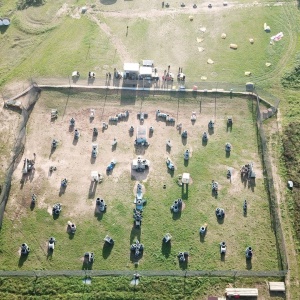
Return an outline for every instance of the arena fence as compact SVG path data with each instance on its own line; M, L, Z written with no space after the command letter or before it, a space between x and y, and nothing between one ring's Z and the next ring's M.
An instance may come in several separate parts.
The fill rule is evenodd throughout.
M237 270L185 270L181 271L173 270L158 271L152 270L138 272L144 276L185 276L240 277L283 277L287 274L288 267L285 243L279 214L279 210L274 185L271 163L269 156L267 141L264 128L264 120L275 115L279 104L279 99L256 87L252 92L246 92L245 85L221 82L199 82L185 83L184 90L179 82L170 84L162 83L152 84L148 87L145 87L145 82L138 81L124 82L120 81L116 82L106 80L102 81L97 79L93 82L88 82L82 79L75 83L69 78L47 78L31 80L30 85L16 96L6 95L2 95L3 100L14 99L27 94L27 101L23 105L21 112L22 120L19 126L18 135L14 147L11 162L6 172L6 176L2 188L0 196L0 228L2 225L3 217L6 204L8 200L11 183L12 175L22 156L24 150L26 139L26 126L32 110L39 97L41 90L66 88L70 91L72 89L79 93L88 90L96 90L104 95L118 93L125 90L132 91L142 97L151 93L154 95L167 94L177 97L185 96L189 94L195 98L207 97L211 97L215 99L217 106L217 98L224 96L224 95L232 97L237 96L252 99L256 104L256 111L255 116L257 124L257 128L260 138L260 145L266 178L265 182L269 197L272 226L276 237L277 249L279 260L279 266L278 270L265 271ZM132 276L132 271L104 270L61 270L50 271L44 270L34 270L30 271L0 271L0 277L34 276L32 277L58 276Z

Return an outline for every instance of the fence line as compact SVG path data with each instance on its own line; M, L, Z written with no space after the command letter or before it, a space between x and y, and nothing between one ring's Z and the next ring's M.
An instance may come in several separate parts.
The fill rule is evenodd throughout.
M268 94L264 93L259 90L259 94L263 94L265 97L259 97L257 87L253 93L245 92L245 86L230 83L206 82L202 82L197 85L197 92L194 88L182 90L170 89L162 89L148 88L156 94L177 93L207 94L217 97L218 94L252 97L257 102L257 114L256 116L257 126L261 141L262 157L267 176L267 180L266 184L269 194L270 209L272 216L272 225L275 232L277 245L281 266L281 270L264 271L223 270L174 270L156 271L152 270L146 271L139 270L139 273L144 276L197 276L232 277L284 277L287 273L288 268L285 244L281 224L273 181L272 170L268 152L267 141L264 130L263 120L276 114L279 101L276 97L270 95L271 102L269 101ZM62 79L55 79L57 82L45 79L38 80L42 85L33 84L17 96L28 94L27 103L23 103L22 114L22 120L19 127L19 133L14 146L11 163L6 173L6 179L0 195L0 227L2 226L3 216L10 189L12 175L16 167L19 162L25 146L26 136L26 127L31 111L39 97L41 88L73 88L78 89L78 93L82 90L98 89L107 91L108 88L113 92L125 88L119 86L110 86L82 85L78 84L72 85L68 77L67 85ZM39 270L31 271L0 271L0 277L13 277L24 276L35 277L58 276L132 276L133 271L109 270L57 270L53 271ZM259 109L261 102L270 107L267 115ZM130 90L136 90L140 87L124 87ZM195 82L192 87L196 86Z
M138 270L139 275L147 277L159 276L176 277L276 277L281 278L286 275L287 271L249 271L231 270L227 271L217 270L153 270ZM92 277L115 276L117 277L122 276L131 276L138 271L130 270L52 270L54 271L46 270L34 270L30 271L0 271L0 277L39 277L62 276L66 277L70 276L85 277Z

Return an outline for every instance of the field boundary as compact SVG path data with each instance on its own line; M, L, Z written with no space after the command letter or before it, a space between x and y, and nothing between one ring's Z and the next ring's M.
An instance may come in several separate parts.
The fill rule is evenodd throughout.
M180 95L187 94L196 97L203 94L209 94L217 99L218 95L226 95L232 97L237 96L251 98L257 103L256 118L257 128L260 139L260 145L264 171L266 176L265 183L269 198L271 218L271 224L275 234L279 261L279 270L265 271L221 270L184 270L186 271L174 270L159 271L151 270L139 270L139 273L144 276L179 276L183 277L196 276L227 277L285 277L288 271L288 267L285 243L282 228L272 173L272 168L265 134L263 121L269 117L276 116L279 100L271 94L270 96L271 102L265 92L256 88L253 92L245 92L245 85L238 85L230 83L215 83L207 83L207 88L201 90L197 89L171 90L166 89L164 90L147 89L147 95L150 91L157 95L163 94ZM26 139L26 125L32 110L39 97L41 91L49 89L78 89L79 91L98 90L109 91L119 93L119 90L126 90L137 91L137 87L113 87L101 86L59 85L30 83L31 85L21 93L14 97L6 98L11 100L28 94L28 100L23 104L22 111L22 120L19 127L19 133L14 146L11 162L6 172L6 178L0 196L0 227L1 229L6 204L9 197L12 175L19 162L25 147ZM132 275L133 271L125 270L66 270L44 271L33 270L31 271L0 271L0 277L11 277L24 276L35 277L58 276L117 276ZM268 113L261 112L260 107L261 102L268 108Z

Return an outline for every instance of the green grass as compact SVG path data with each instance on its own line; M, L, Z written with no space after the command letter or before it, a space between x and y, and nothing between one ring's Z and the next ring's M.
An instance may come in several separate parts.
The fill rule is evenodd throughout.
M153 167L145 185L147 202L141 231L132 228L133 192L135 181L131 180L129 170L124 171L118 175L118 186L115 182L116 178L106 176L104 182L99 187L99 192L109 204L108 212L102 217L94 217L94 198L89 199L88 194L76 192L76 185L89 184L85 175L80 181L73 177L65 195L59 198L43 170L43 164L53 161L61 172L66 172L58 161L60 157L59 150L69 146L65 139L49 161L49 149L44 142L34 149L40 159L37 176L32 183L27 182L21 191L17 173L12 187L11 198L19 204L8 205L1 234L1 251L6 254L0 258L5 270L14 269L82 269L81 257L85 251L94 251L97 258L93 269L135 270L135 265L131 262L129 247L136 237L144 243L146 249L139 265L140 270L181 270L176 257L179 251L190 251L190 260L187 268L193 270L247 270L244 254L245 249L249 244L256 250L252 263L252 270L278 270L278 257L273 252L275 245L275 238L271 229L267 196L262 175L257 176L255 187L251 188L242 183L239 178L239 167L252 160L260 175L261 167L253 112L255 105L245 99L235 98L217 98L216 130L205 147L201 145L201 132L207 129L207 123L202 123L201 118L210 118L214 113L214 98L202 97L202 112L194 128L190 123L187 113L199 108L199 100L187 97L178 98L176 94L170 97L144 97L142 105L153 117L155 108L168 111L175 115L177 106L179 116L190 132L187 145L182 145L175 128L156 123L155 127L162 126L166 133L161 137L155 134L150 143L158 145L168 137L176 143L171 157L177 167L174 177L167 173L164 152L153 152L150 147L145 154L152 163ZM45 91L36 105L28 125L27 151L31 152L30 141L39 136L48 141L52 138L51 128L55 129L56 136L60 137L63 132L59 130L66 105L67 95L57 91L49 92ZM109 115L122 109L119 95L108 95L105 100L102 93L73 93L69 95L64 120L68 120L75 111L81 116L91 106L100 111L104 107L104 120ZM127 123L120 123L117 127L109 126L108 135L99 136L100 144L98 167L103 171L109 158L106 153L107 140L119 130L126 132ZM57 107L60 115L58 122L48 126L50 130L34 127L32 122L35 118L48 112L52 107ZM78 230L72 240L65 231L66 225L80 201L89 209L75 218ZM124 158L119 165L129 164L132 156L133 146L128 134L124 134L117 151L124 153ZM170 207L174 200L181 197L187 205L179 218L172 218ZM28 258L24 263L19 263L18 247L25 239L32 249ZM186 192L177 183L177 175L189 171L193 181ZM55 221L46 210L53 205L53 201L60 201L64 207L62 215ZM58 242L53 257L47 257L46 243L49 236L55 236ZM102 240L108 232L117 241L111 253L104 249ZM44 201L33 212L29 208L30 195L33 191ZM228 254L225 261L220 261L218 244L223 240L228 242ZM170 232L173 237L172 247L168 249L162 248L161 239L166 232ZM226 212L225 224L218 224L214 212L217 207L223 207ZM221 188L217 199L212 197L210 184L212 179L218 180ZM183 165L182 154L188 146L193 154L187 167ZM141 105L141 100L136 100L137 103L125 106L133 113L129 122L134 122L134 115ZM227 165L235 169L236 175L232 185L226 178ZM208 223L208 233L204 240L200 240L198 230L204 223ZM232 132L226 130L226 117L233 114L234 124ZM231 142L234 148L229 158L225 156L224 146L227 141ZM78 168L78 174L85 174L85 155L81 162L72 168ZM245 198L249 202L249 208L247 218L242 215L242 205ZM90 124L86 128L82 126L82 140L88 135ZM4 242L11 237L14 242L8 243ZM162 190L162 184L166 184L168 189ZM84 120L78 116L79 124ZM119 172L117 164L115 172ZM261 211L258 217L256 211Z
M260 278L253 279L245 278L241 279L225 278L216 278L212 277L208 278L192 277L182 278L162 277L142 277L138 286L134 286L130 285L131 277L96 277L92 278L91 285L82 284L83 278L73 277L53 277L51 278L39 278L35 279L31 278L0 278L0 295L2 300L21 299L48 299L52 298L59 299L108 299L106 300L119 299L127 300L136 299L147 299L151 300L158 299L174 299L196 299L204 300L210 295L220 296L224 294L226 287L233 286L237 286L258 287L260 297L264 297L264 299L271 299L269 295L267 285L259 283L265 280ZM271 300L282 300L283 296L274 294ZM279 279L268 278L269 282Z

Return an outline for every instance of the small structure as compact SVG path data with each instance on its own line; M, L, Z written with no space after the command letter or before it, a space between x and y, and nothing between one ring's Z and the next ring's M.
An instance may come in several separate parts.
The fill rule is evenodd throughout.
M48 250L50 251L54 251L56 239L54 237L50 237L48 241Z
M30 160L26 158L25 157L24 162L23 168L22 170L23 174L27 174L28 173L33 169L34 169L34 164L35 164L34 160Z
M90 119L94 119L95 115L95 109L90 109Z
M245 88L246 86L246 92L252 92L250 93L254 92L255 88L255 87L254 83L251 82L247 82Z
M102 183L103 177L101 174L100 175L98 171L91 171L91 181L100 183L101 181Z
M78 129L75 129L74 132L74 139L79 139L80 135L80 133Z
M223 219L225 216L225 210L222 208L217 208L215 212L216 213L216 217L219 219Z
M106 235L104 239L104 241L105 243L110 245L114 245L114 241L110 236Z
M217 182L213 180L212 181L212 185L211 183L212 191L212 192L216 194L217 196L218 194L218 182Z
M246 259L250 259L248 260L252 259L253 254L253 250L251 246L250 246L248 247L247 247L245 252L246 258Z
M285 292L285 283L283 282L269 282L269 288L270 292Z
M129 111L127 109L125 112L119 113L116 115L118 118L118 120L121 120L128 119L129 115Z
M253 162L251 162L251 163L243 165L240 171L241 173L241 177L245 179L252 179L256 178L256 174L253 169L254 169L253 166Z
M169 151L172 147L171 141L169 140L167 140L166 143L167 149L169 149Z
M98 153L98 144L92 144L92 157L95 158L97 157Z
M70 221L67 222L68 230L71 234L75 234L77 228L76 227L75 223L73 223Z
M51 112L51 119L56 119L58 116L58 110L56 109L52 109Z
M208 129L212 129L210 130L214 129L214 121L212 120L210 120L208 124Z
M200 235L204 236L206 234L207 230L207 223L204 224L204 225L200 227L199 231Z
M228 297L233 297L238 298L243 296L246 297L258 297L258 289L256 288L226 288L225 291L225 295Z
M152 66L140 66L139 73L139 79L153 80L152 79Z
M182 184L187 184L187 186L190 182L190 173L183 173L182 176L182 180L181 178Z
M8 26L9 26L11 22L9 18L6 17L2 19L1 18L2 24L0 22L0 27L1 25Z
M98 130L95 126L93 129L93 136L97 136L98 134Z
M29 246L25 243L24 242L21 246L21 256L25 256L29 254L30 250Z
M182 138L185 139L187 138L187 134L188 135L186 130L184 130L181 135Z
M287 183L288 185L288 187L291 191L293 188L293 184L294 186L293 181L289 180Z
M230 152L232 147L230 143L228 141L225 145L225 150L226 152Z
M167 166L168 169L172 171L176 170L175 169L175 167L170 158L167 158L166 162Z
M166 233L162 240L163 243L170 243L172 238L173 237L169 234L171 233Z
M56 205L55 203L52 210L53 214L54 215L59 215L62 209L62 205L60 203L56 203Z
M170 209L172 213L179 213L177 212L181 211L182 207L182 200L181 198L177 198L179 199L175 200L173 204L170 208Z
M187 149L184 153L184 160L187 160L185 161L189 160L190 156L190 151Z
M232 175L232 173L231 169L228 169L226 175L227 179L230 179Z
M76 126L75 125L75 119L72 117L70 120L69 126L70 125L72 127Z
M138 119L142 122L144 122L144 119L148 117L148 113L141 112L137 113L137 115Z
M130 250L133 252L135 257L139 257L142 253L144 250L144 245L142 244L137 240L136 239L135 243L134 243L130 246Z
M72 74L72 78L74 79L78 79L80 77L80 73L77 71L73 71Z
M94 79L96 75L95 72L91 71L89 71L88 74L88 78L90 79Z
M138 78L140 68L139 63L124 63L124 68L123 66L124 72L124 79L135 80L139 79Z
M58 141L54 139L53 138L52 143L51 145L54 150L57 146L58 144Z
M114 147L117 145L117 140L118 139L114 138L111 144L113 148Z
M247 201L245 198L243 206L243 210L244 214L247 214Z
M103 131L107 129L108 128L108 124L106 122L102 122L102 129Z
M132 169L138 171L138 172L142 172L147 169L148 169L150 165L150 161L146 159L144 159L140 156L138 156L136 160L135 158L132 162Z
M96 201L96 206L99 210L101 212L105 212L107 208L107 206L104 200L105 199L99 198L97 198Z
M232 116L228 116L227 121L227 125L228 127L232 127L233 124L233 120Z
M142 210L133 209L135 210L133 210L133 214L134 224L135 228L140 228L142 223L142 218L143 218L142 214Z
M108 173L112 171L114 168L116 164L116 160L114 159L113 158L107 167L106 170Z
M224 241L220 243L220 254L223 255L221 254L226 254L227 247L225 242Z
M177 256L179 260L180 263L186 262L188 259L189 253L187 252L179 252L178 256Z
M191 119L192 122L195 122L197 117L196 116L196 112L192 112Z
M34 194L32 194L31 201L31 207L34 207L36 203L37 199L37 196Z
M94 253L92 252L86 252L84 255L84 262L88 264L93 264L93 263L95 259Z
M142 213L144 205L148 202L143 198L142 186L139 182L137 185L136 197L135 195L134 203L136 204L136 211L141 211Z
M134 127L132 126L130 126L129 131L131 133L135 132L134 131Z
M152 134L153 134L154 130L154 128L155 127L151 126L149 128L149 133Z
M147 146L149 145L147 141L147 127L145 126L139 126L137 130L137 133L135 143L136 146Z
M208 141L208 137L207 132L204 132L202 136L202 138L203 142L207 142Z
M5 108L10 107L17 108L21 109L22 107L22 102L17 100L9 99L10 100L5 100L4 105Z
M68 180L65 178L61 180L61 187L65 188L66 186L67 188Z

